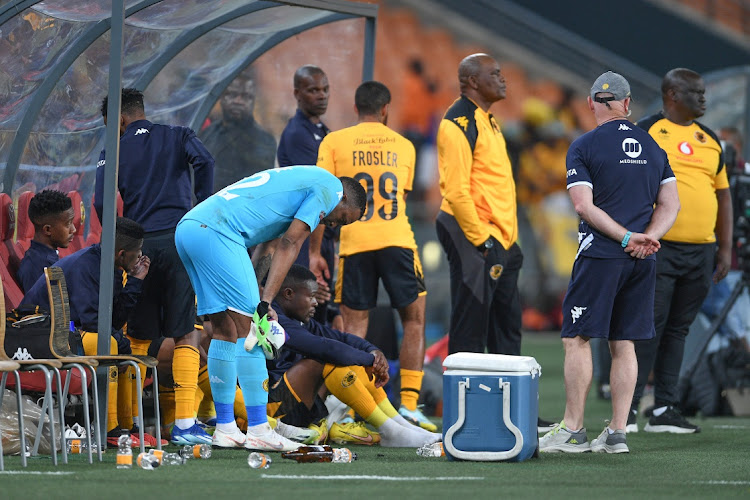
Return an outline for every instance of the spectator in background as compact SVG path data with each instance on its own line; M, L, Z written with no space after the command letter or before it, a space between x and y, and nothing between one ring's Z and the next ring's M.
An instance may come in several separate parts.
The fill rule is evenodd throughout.
M433 120L435 116L435 107L434 102L435 84L428 79L421 58L415 57L408 62L407 70L403 77L400 99L402 103L400 117L402 135L413 143L416 152L414 184L414 189L411 195L416 201L421 201L430 185L436 181L434 172L423 171L427 169L434 170L428 160L434 160L434 133ZM428 147L432 149L432 155L428 154L422 157L423 149Z
M319 145L330 130L321 119L327 110L330 89L327 76L321 68L313 65L304 65L296 70L293 78L294 96L297 102L297 110L282 132L277 153L279 167L298 165L317 165ZM318 279L319 286L315 319L326 325L332 317L339 317L337 328L344 327L335 308L330 304L330 291L333 286L333 275L335 259L335 242L339 231L326 226L323 231L306 239L301 247L295 263L312 270ZM310 238L316 239L313 245L315 252L310 251Z
M59 259L57 248L67 248L77 230L73 224L74 212L71 200L65 193L55 190L44 190L35 195L30 201L28 211L29 218L35 227L35 235L19 266L17 277L23 291L28 291L44 273L44 268L55 264Z
M215 161L214 174L214 191L217 191L241 179L275 166L276 144L274 137L257 123L253 114L255 105L256 89L254 79L249 75L241 75L231 82L219 100L222 114L221 120L211 124L200 133L201 140L213 156Z
M661 249L657 257L657 271L654 313L656 336L649 341L637 343L638 377L628 422L630 430L637 430L636 412L650 373L654 372L654 410L644 430L648 432L692 433L701 431L699 427L688 422L676 407L679 397L677 385L684 352L685 338L713 282L717 283L724 279L731 265L733 217L730 191L722 148L715 133L697 121L706 111L705 85L700 74L683 67L668 71L662 82L663 111L639 121L637 125L647 131L667 153L676 177L682 208L673 226L661 239Z

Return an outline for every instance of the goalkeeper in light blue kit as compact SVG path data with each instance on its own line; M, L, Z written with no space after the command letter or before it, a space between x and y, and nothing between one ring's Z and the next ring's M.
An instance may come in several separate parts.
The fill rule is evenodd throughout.
M302 243L320 223L332 227L353 223L363 215L366 205L366 193L357 181L348 177L338 178L316 166L295 166L259 172L219 191L188 212L179 223L175 235L176 247L196 292L199 315L208 315L213 327L213 336L208 353L208 373L217 415L217 424L213 439L214 447L236 447L272 451L294 450L301 445L279 435L269 426L266 415L267 383L266 357L273 348L267 335L272 332L268 321L278 319L270 305L295 259ZM238 379L247 408L248 428L246 436L239 430L235 422L233 408L236 384ZM262 268L273 250L262 298L248 249L257 245L252 261Z

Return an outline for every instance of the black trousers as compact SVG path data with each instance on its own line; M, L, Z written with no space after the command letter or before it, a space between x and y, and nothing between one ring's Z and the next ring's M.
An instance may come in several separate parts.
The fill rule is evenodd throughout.
M715 257L715 244L687 244L662 241L662 245L656 256L656 278L654 308L655 336L652 340L635 342L635 349L638 362L638 377L631 408L637 410L645 386L652 368L654 373L655 408L677 404L678 398L677 386L683 357L685 340L690 327L710 289Z
M523 260L523 254L516 243L507 250L497 241L486 257L467 239L453 216L441 211L437 218L437 236L447 255L450 271L452 309L449 334L449 353L462 352L492 353L499 354L519 355L521 346L521 309L518 279Z

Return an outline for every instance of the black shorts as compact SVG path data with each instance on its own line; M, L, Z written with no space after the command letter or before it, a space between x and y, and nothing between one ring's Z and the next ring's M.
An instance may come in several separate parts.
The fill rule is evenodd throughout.
M574 263L571 280L562 306L563 320L561 337L570 337L576 336L602 338L613 340L647 340L654 337L654 295L656 275L656 260L624 259L604 259L580 257Z
M174 239L174 230L146 233L143 245L143 254L148 256L151 261L149 272L144 281L141 295L128 321L128 334L136 339L151 340L161 337L179 338L193 331L196 313L195 304L195 295L188 275L177 252Z
M377 305L378 283L382 278L384 287L390 298L392 308L400 309L412 304L419 296L427 294L420 260L415 250L398 247L388 247L380 250L359 253L340 258L335 293L335 301L355 310L371 310Z
M298 427L306 427L318 421L327 416L328 412L322 399L316 394L312 409L308 409L289 385L285 374L275 386L270 389L268 397L267 414L282 421L286 424Z

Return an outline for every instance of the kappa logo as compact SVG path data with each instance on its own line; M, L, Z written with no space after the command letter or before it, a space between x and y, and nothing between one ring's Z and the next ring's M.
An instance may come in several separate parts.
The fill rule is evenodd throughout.
M581 317L583 313L587 308L588 307L573 306L573 307L570 312L571 312L572 322L574 323Z
M209 379L210 383L217 383L221 384L225 383L221 378L215 375L211 375Z
M633 129L625 124L620 124L618 128L618 130L626 130L628 131Z
M150 133L149 130L148 130L144 128L138 128L134 135L146 134Z
M465 116L461 116L461 117L454 118L454 121L465 131L467 130L468 126L468 120Z
M658 133L662 135L669 135L669 131L664 128L661 128Z
M13 353L12 359L17 360L32 360L34 359L31 355L27 350L27 348L20 348L20 346L14 354Z

